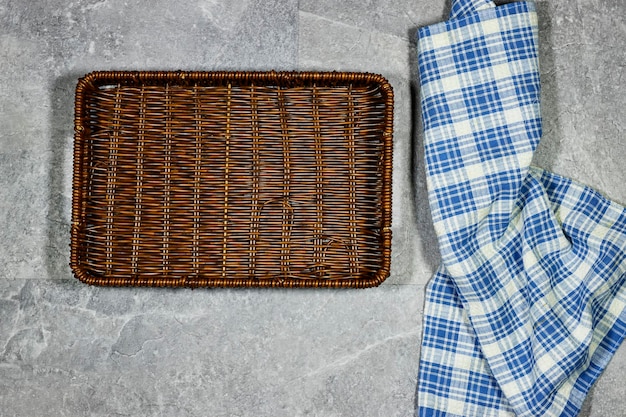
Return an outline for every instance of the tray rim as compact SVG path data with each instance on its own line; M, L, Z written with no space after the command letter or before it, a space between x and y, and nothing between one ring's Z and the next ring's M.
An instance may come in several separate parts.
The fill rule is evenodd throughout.
M392 188L393 120L394 100L393 87L382 75L368 72L278 71L93 71L78 79L75 92L72 194L72 214L70 245L70 267L75 277L86 284L104 286L190 287L264 287L268 288L283 287L291 288L302 287L329 288L362 288L378 286L390 275L391 251ZM82 191L84 176L84 155L86 148L86 133L84 115L87 95L102 85L112 84L161 86L170 83L180 86L191 86L196 83L214 82L206 85L235 85L245 83L254 83L259 86L266 85L287 85L295 87L307 87L315 83L333 86L347 85L354 81L379 85L385 101L382 155L381 232L382 265L376 275L370 278L323 279L315 278L308 279L283 277L264 279L251 277L243 278L202 278L180 277L106 278L93 276L79 263L78 254L80 221L84 218L85 200Z

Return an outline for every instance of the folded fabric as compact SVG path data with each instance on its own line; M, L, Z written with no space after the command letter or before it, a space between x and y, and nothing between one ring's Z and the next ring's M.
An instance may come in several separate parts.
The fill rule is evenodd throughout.
M454 0L450 20L418 30L418 54L427 180L430 207L443 262L427 287L418 394L419 416L577 416L586 394L626 335L626 210L594 190L530 165L541 135L540 100L537 41L537 19L533 2L518 2L498 6L486 0Z

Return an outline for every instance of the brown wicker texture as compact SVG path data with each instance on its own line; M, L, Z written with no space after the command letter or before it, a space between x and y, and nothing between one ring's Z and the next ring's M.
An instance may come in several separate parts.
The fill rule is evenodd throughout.
M76 93L74 166L71 245L71 266L77 278L89 284L108 285L188 286L368 287L378 285L389 275L391 243L391 194L393 89L380 75L360 73L194 72L93 72L78 81Z

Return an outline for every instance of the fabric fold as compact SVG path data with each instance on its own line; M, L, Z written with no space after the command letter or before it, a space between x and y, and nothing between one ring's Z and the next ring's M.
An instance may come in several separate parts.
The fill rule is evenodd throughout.
M626 210L594 190L531 165L532 157L541 137L540 92L537 39L537 18L533 2L516 2L496 7L491 1L454 0L450 20L418 30L418 55L427 181L431 211L443 262L427 289L418 394L419 416L576 416L587 393L626 334Z

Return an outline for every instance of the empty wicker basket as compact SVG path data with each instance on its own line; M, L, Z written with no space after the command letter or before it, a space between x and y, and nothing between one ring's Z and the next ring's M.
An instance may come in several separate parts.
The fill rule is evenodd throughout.
M90 284L168 286L262 286L365 287L378 285L389 275L391 243L391 188L393 95L391 85L380 75L360 73L199 72L94 72L79 80L76 92L74 164L71 246L71 266L77 278Z

